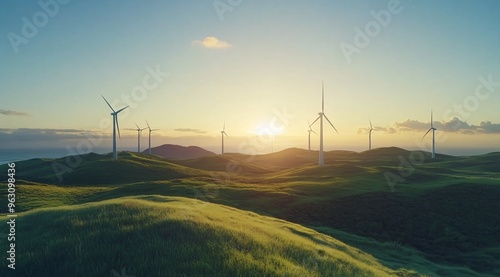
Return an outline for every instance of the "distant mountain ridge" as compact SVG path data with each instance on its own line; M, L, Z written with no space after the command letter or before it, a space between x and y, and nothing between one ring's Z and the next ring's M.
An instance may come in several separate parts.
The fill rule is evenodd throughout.
M152 154L157 155L163 157L167 159L184 160L201 158L211 156L215 156L216 154L212 152L197 146L184 146L168 144L165 144L160 146L151 148ZM149 152L149 148L141 153L146 154L150 153Z

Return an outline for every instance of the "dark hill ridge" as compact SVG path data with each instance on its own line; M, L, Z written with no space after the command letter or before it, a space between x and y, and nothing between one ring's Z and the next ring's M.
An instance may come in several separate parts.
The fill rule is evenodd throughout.
M16 163L16 173L17 179L50 184L77 185L94 185L119 184L145 181L164 180L202 176L209 176L208 172L172 163L160 157L152 155L146 155L128 152L118 152L118 161L113 161L111 153L103 155L93 153L76 156L71 156L55 159L33 159Z
M188 146L188 147L177 145L165 144L160 146L152 148L152 154L157 155L163 157L167 159L178 160L184 160L200 158L210 156L215 156L216 154L212 152L196 146ZM150 153L149 152L149 148L141 153L146 154Z
M210 176L209 171L227 172L229 167L233 169L233 173L255 177L255 174L281 173L285 174L289 170L293 170L292 176L309 174L311 167L316 168L318 159L318 152L295 148L286 149L275 153L260 155L249 155L234 153L218 155L198 147L185 147L174 145L163 145L157 149L165 151L172 151L170 156L180 158L168 160L158 155L147 155L128 152L120 152L118 161L114 162L110 154L101 155L93 153L77 156L70 156L57 159L33 159L16 163L18 179L43 183L56 184L90 185L106 183L111 184L127 182L151 181L203 176ZM337 150L325 152L325 165L334 165L334 172L345 174L349 172L365 172L367 167L396 171L401 162L398 157L403 157L407 161L413 152L400 148L390 147L388 148L379 148L359 153L350 151L341 151ZM443 155L438 155L436 159L432 160L429 152L421 152L425 157L424 165L432 162L434 174L438 168L442 174L446 169L449 174L454 174L455 170L462 169L478 173L483 172L500 172L500 166L497 162L500 158L499 152L467 157L459 157ZM7 165L1 165L0 170L4 170ZM201 157L186 159L189 157L201 155ZM57 177L58 173L62 173L62 179ZM274 174L265 178L276 176Z
M262 166L259 166L258 163L252 162L247 162L247 159L241 157L249 158L246 156L240 156L237 158L239 154L225 154L223 155L208 156L194 159L173 161L178 164L193 168L212 171L218 171L231 173L236 174L243 172L246 174L263 174L271 172L270 170Z

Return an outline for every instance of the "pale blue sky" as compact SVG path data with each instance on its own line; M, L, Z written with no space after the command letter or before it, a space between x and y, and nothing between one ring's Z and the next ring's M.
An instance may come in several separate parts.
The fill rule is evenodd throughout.
M363 150L367 136L359 129L367 126L369 117L380 128L378 146L416 147L414 141L422 136L418 123L428 123L430 108L434 109L434 120L446 123L456 116L469 124L457 130L443 128L451 135L445 142L450 148L471 147L480 140L483 148L498 149L500 129L500 85L483 100L479 100L466 114L445 112L473 96L481 75L500 83L499 1L400 1L400 13L392 14L390 20L359 54L353 54L349 64L340 47L341 42L354 45L355 28L364 29L374 18L371 11L387 10L389 1L244 1L219 17L211 1L82 1L74 0L60 7L27 43L18 45L16 54L8 37L13 33L22 36L23 16L33 23L33 16L44 10L36 1L1 1L0 9L0 128L9 129L0 132L5 146L13 141L12 129L22 128L45 129L70 129L111 132L111 128L100 130L100 121L110 118L108 109L100 94L115 102L117 108L124 106L120 95L131 95L133 89L149 74L146 68L159 68L169 75L119 120L123 137L122 147L132 145L135 133L124 129L134 127L134 120L143 125L144 118L161 130L157 143L184 142L179 137L190 136L185 142L215 149L224 119L229 133L235 140L226 144L230 151L237 151L239 140L262 131L276 115L274 111L285 108L296 117L288 121L276 142L276 149L293 146L306 148L307 122L315 119L320 108L321 80L325 83L326 113L342 135L337 135L328 129L327 148ZM212 36L231 45L227 48L212 49L195 42ZM194 132L174 131L180 128L198 130ZM489 120L493 125L480 125Z

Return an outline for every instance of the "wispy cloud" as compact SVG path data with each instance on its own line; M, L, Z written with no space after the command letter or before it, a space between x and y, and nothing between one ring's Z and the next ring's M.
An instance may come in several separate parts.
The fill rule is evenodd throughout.
M15 111L11 110L6 110L0 109L0 113L1 115L10 116L29 116L29 114L24 112Z
M223 49L231 47L232 45L225 41L219 40L218 38L211 36L207 37L200 41L198 40L193 41L193 44L196 45L200 45L206 48L219 49Z
M179 129L174 129L174 131L181 132L186 132L200 134L205 134L208 132L203 130L198 129L184 128L177 128Z
M397 132L397 130L396 128L387 126L388 127L379 126L375 126L373 127L374 131L388 133L388 134L392 134ZM359 128L358 130L358 134L364 133L362 134L368 134L370 129L369 127L365 128Z
M487 121L480 122L478 125L470 124L455 117L448 121L434 121L434 127L439 130L437 131L466 134L500 134L500 124ZM417 120L409 120L394 123L394 126L382 127L373 127L378 131L391 134L398 132L424 132L430 128L430 122L421 122ZM359 128L357 133L367 133L370 128Z

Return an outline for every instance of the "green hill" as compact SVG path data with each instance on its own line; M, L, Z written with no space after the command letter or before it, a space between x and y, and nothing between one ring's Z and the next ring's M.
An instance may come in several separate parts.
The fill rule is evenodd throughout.
M90 154L76 156L72 156L56 159L34 159L23 162L16 163L17 172L17 178L36 182L52 184L85 185L93 185L116 184L123 183L123 181L130 182L159 180L183 178L195 176L209 176L208 172L172 163L160 157L128 152L120 152L117 161L112 161L110 154L106 155ZM2 166L6 168L7 164Z
M420 276L413 271L403 269L395 271L384 266L371 256L330 237L295 224L215 204L183 198L152 196L142 196L110 200L91 204L36 210L18 216L18 262L15 276L111 276L113 270L135 276L294 276ZM12 276L3 259L0 271L2 276Z
M500 263L500 241L497 235L500 231L500 182L499 153L467 157L439 156L436 160L425 159L423 163L402 167L400 156L408 160L412 152L397 148L388 148L359 153L343 151L328 152L332 156L323 168L316 165L316 154L300 149L293 149L263 156L251 156L239 154L229 154L178 162L169 161L160 157L121 152L119 161L112 161L109 155L90 155L82 157L80 165L64 175L64 183L54 182L53 162L64 163L66 159L46 160L33 160L16 163L18 183L18 211L28 211L43 207L56 207L147 195L177 196L195 198L293 222L335 237L372 255L382 264L393 269L412 268L421 273L437 276L498 276L500 272L496 265ZM227 174L223 166L234 160L241 160L242 171L238 174ZM0 184L0 212L5 212L6 196L5 184ZM390 188L386 177L388 173L398 176L399 182ZM404 257L396 253L402 251L411 255ZM5 166L0 166L0 171L7 172Z

